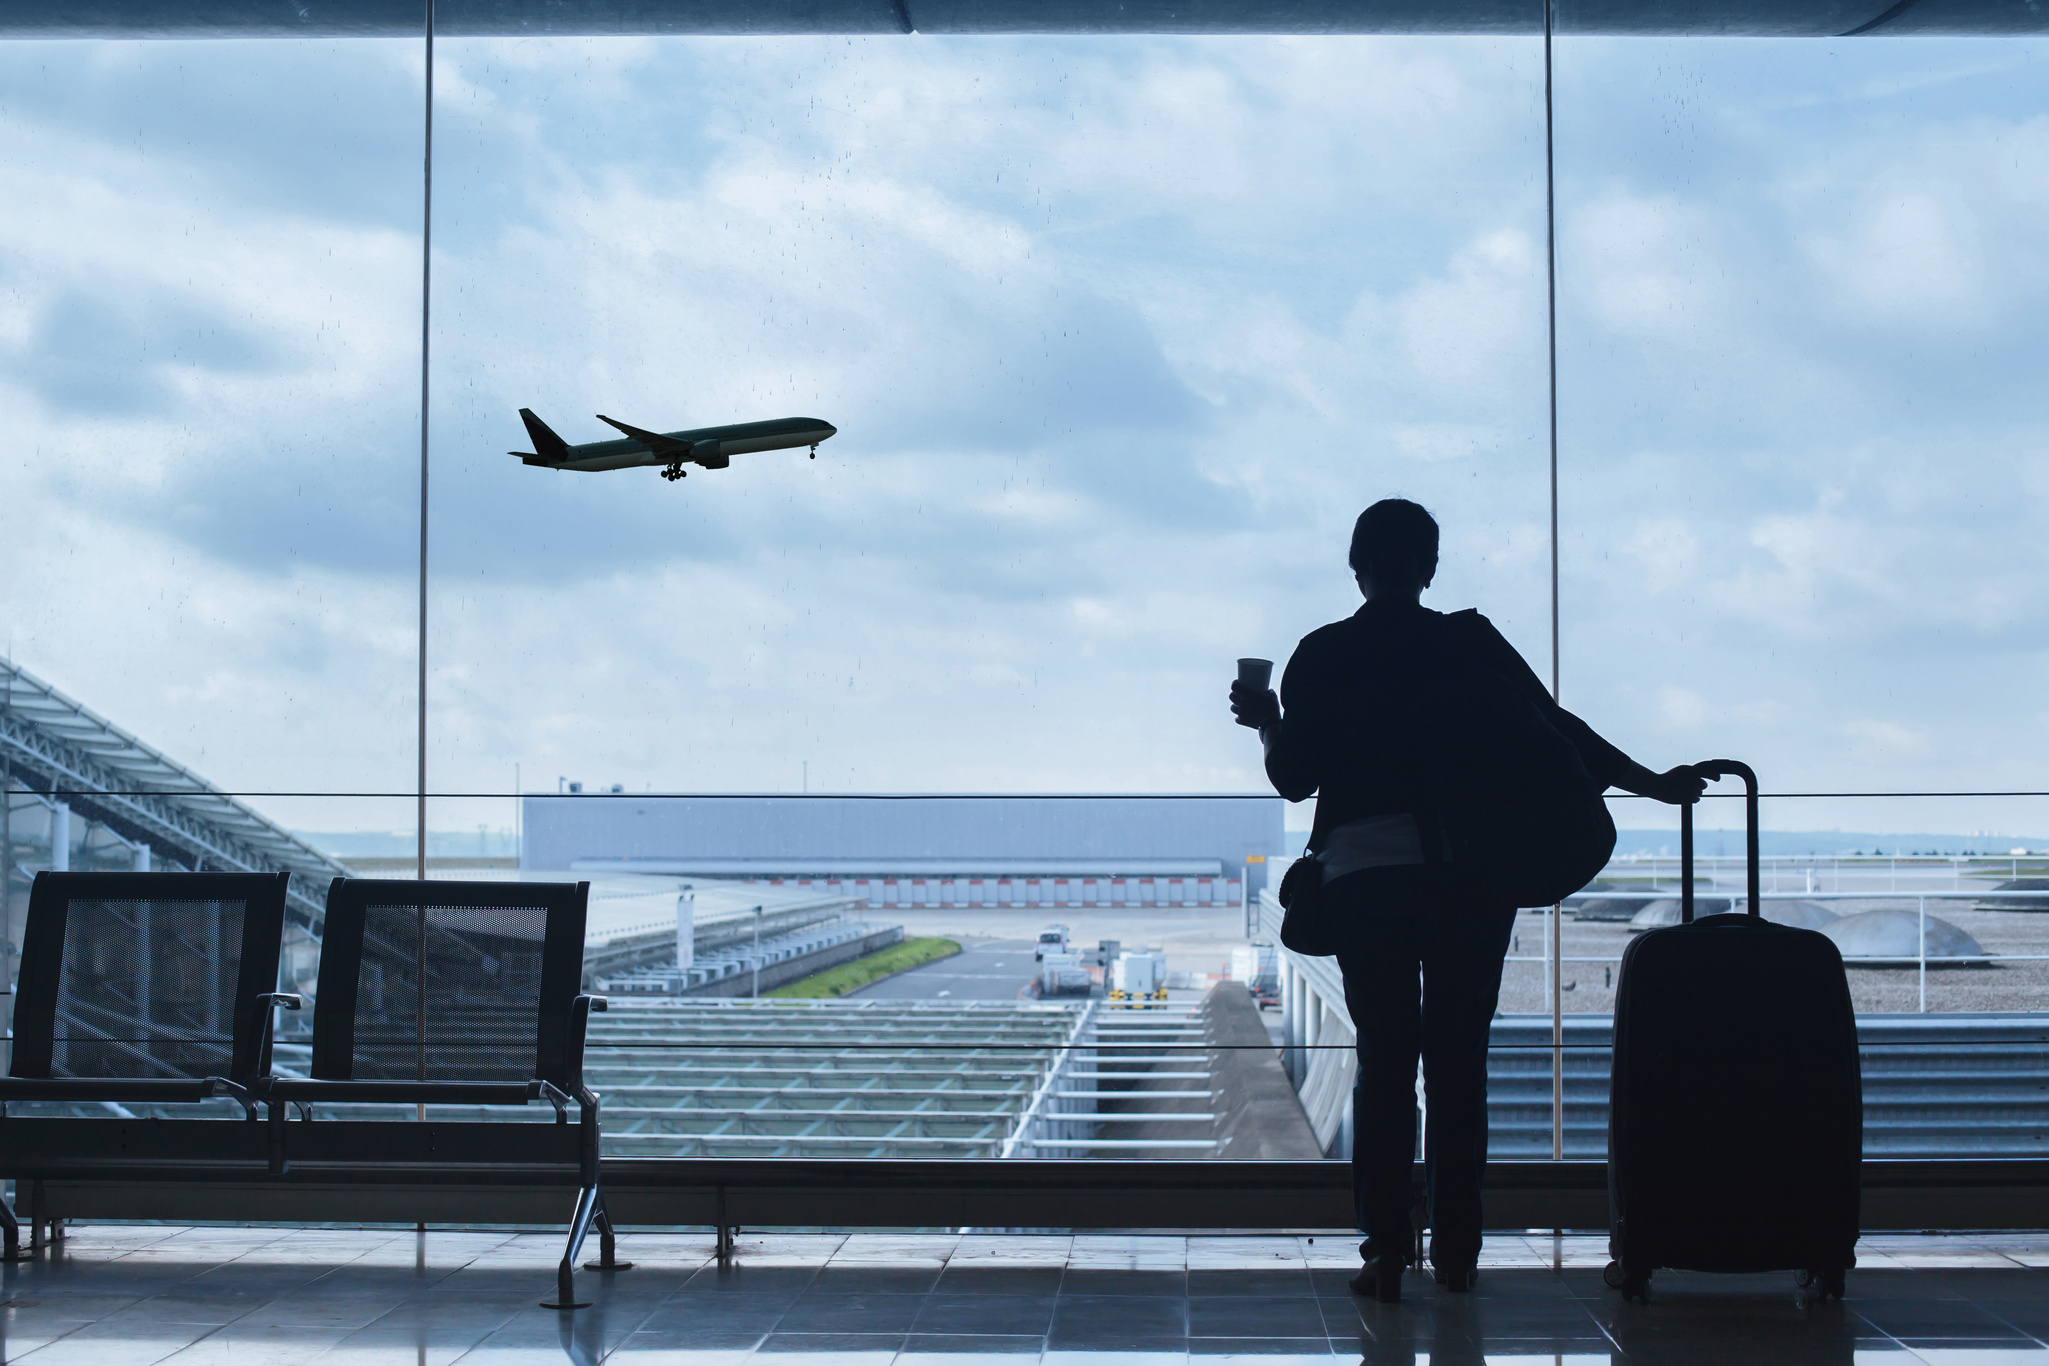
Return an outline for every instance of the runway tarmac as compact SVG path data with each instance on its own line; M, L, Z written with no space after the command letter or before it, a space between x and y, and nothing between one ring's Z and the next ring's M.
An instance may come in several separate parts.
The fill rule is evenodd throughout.
M849 994L851 998L892 1000L1014 1001L1034 976L1033 939L961 939L962 953L885 979Z
M1043 907L1015 908L916 907L894 906L872 912L872 917L902 921L907 936L940 935L960 941L1016 943L1023 951L1015 981L1019 987L1033 974L1031 947L1041 930L1052 923L1067 925L1073 949L1093 949L1102 939L1117 938L1125 949L1159 948L1165 952L1168 970L1217 974L1226 969L1232 947L1246 943L1240 907L1169 907L1147 906L1084 908Z

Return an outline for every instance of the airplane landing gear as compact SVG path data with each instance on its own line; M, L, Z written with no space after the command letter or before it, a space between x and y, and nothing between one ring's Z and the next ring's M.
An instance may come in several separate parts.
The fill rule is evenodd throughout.
M815 443L810 447L809 454L809 458L815 460L816 457L817 447Z
M678 461L671 464L660 472L665 480L675 481L686 477L687 471L683 468L682 463Z

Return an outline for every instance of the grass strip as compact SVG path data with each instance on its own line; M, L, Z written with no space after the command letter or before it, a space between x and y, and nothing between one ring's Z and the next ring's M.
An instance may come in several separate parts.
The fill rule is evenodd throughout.
M958 954L962 948L956 941L938 937L911 937L875 952L805 977L763 993L765 997L787 999L822 999L842 997L869 984L911 969Z

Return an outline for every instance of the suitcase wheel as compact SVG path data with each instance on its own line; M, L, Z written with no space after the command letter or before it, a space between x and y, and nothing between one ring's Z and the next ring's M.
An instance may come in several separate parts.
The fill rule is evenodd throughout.
M1831 1298L1839 1301L1844 1298L1846 1290L1846 1271L1843 1267L1822 1269L1810 1269L1799 1274L1797 1283L1809 1303L1820 1302Z
M1648 1271L1629 1271L1616 1261L1610 1261L1603 1270L1603 1282L1610 1287L1621 1291L1625 1302L1649 1303L1649 1285L1651 1277Z

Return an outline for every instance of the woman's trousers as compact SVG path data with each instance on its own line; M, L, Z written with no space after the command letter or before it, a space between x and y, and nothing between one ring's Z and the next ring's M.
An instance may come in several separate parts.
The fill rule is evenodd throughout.
M1419 866L1370 869L1330 884L1320 911L1338 933L1347 1005L1357 1031L1358 1075L1354 1092L1353 1183L1358 1226L1379 1249L1405 1248L1415 1237L1410 1217L1412 1169L1417 1129L1416 1077L1420 1058L1427 1112L1424 1147L1431 1262L1438 1267L1472 1267L1481 1248L1481 1187L1487 1152L1487 1043L1515 910L1460 906L1435 891L1435 872Z

